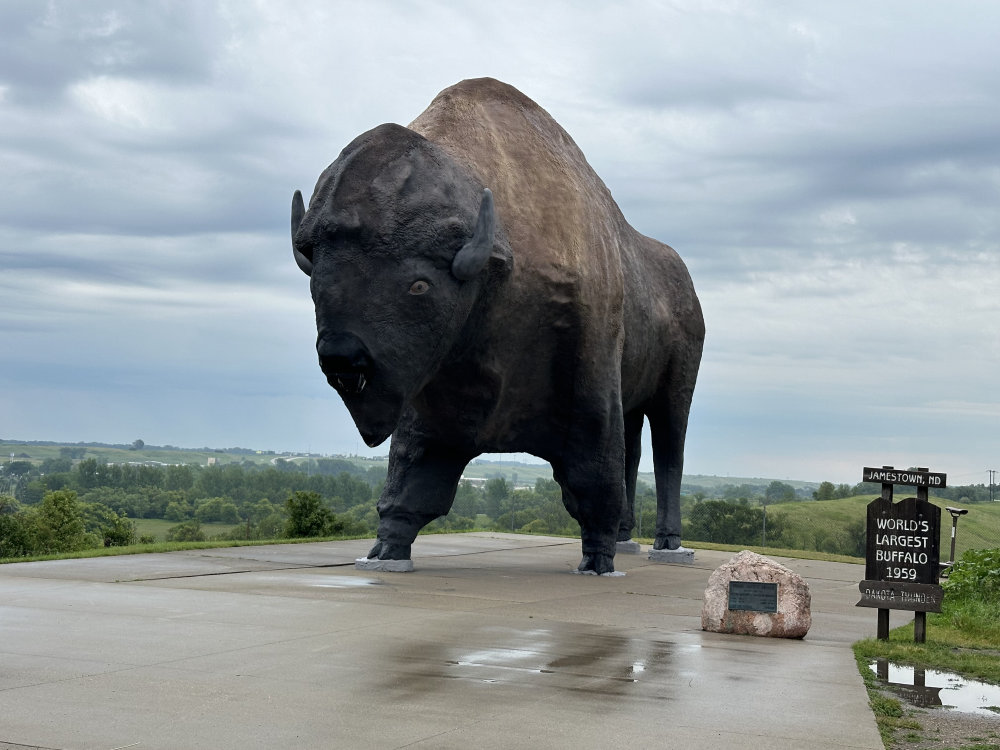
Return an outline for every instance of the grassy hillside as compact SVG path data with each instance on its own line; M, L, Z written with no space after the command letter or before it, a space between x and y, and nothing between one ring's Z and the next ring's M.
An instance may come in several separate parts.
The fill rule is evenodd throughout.
M95 458L106 463L121 463L154 461L169 464L181 464L206 465L211 458L220 463L240 462L246 460L265 463L280 457L289 457L293 454L277 454L270 452L247 451L240 449L183 449L171 446L145 446L136 450L126 445L112 445L92 443L60 443L38 442L26 443L0 439L0 459L5 463L14 454L14 460L28 460L38 464L46 459L63 457L64 449L74 451L74 460L82 458Z
M786 528L784 536L790 539L819 539L821 543L815 547L823 550L822 540L848 536L864 529L867 504L873 500L874 496L857 496L838 500L798 502L777 504L768 507L768 515L780 515L785 522ZM986 504L981 503L964 506L932 496L930 501L942 508L940 561L947 561L950 551L952 519L945 506L969 508L969 513L960 518L958 525L956 558L960 557L963 551L970 548L989 548L1000 547L1000 503Z
M0 439L0 463L5 463L13 453L15 460L28 460L36 464L50 458L61 458L65 449L76 450L75 459L94 458L105 463L158 462L166 464L195 465L205 466L210 462L221 464L249 462L268 465L279 459L299 464L309 459L325 458L319 454L303 454L235 448L223 449L202 448L198 449L145 445L137 450L128 445L112 445L92 443L21 442ZM552 471L548 463L519 461L511 459L497 461L476 458L467 467L463 475L469 478L485 479L500 477L518 485L533 486L538 478L552 479ZM682 480L685 485L703 487L710 491L729 485L767 486L773 479L727 476L685 475ZM369 458L358 456L328 456L349 461L366 470L375 467L387 468L388 457ZM780 480L796 488L816 489L820 481ZM640 472L638 480L654 487L654 475L650 472Z

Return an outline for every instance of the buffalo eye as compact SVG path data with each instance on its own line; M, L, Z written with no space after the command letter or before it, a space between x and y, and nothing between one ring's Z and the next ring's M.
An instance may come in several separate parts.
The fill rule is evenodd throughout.
M413 295L421 295L427 292L430 288L430 284L426 281L421 279L413 282L408 292Z

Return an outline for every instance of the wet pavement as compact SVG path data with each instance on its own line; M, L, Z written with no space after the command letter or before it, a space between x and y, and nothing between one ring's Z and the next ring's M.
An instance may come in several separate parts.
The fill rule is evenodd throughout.
M870 662L869 666L878 678L879 682L910 705L920 708L937 708L993 717L1000 713L1000 687L949 672L897 664L881 658Z
M701 632L701 600L709 575L732 553L696 550L694 565L655 564L642 555L619 555L615 561L624 578L571 575L580 557L578 540L499 534L422 536L414 546L414 573L357 571L352 564L370 548L370 540L220 549L0 566L0 748L102 749L123 748L558 748L655 747L792 750L882 747L849 644L876 631L875 611L854 607L862 566L776 558L805 577L813 593L813 627L802 642Z

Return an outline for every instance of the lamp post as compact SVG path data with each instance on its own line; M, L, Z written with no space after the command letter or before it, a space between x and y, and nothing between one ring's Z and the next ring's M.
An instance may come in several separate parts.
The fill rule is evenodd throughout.
M954 565L956 547L957 525L959 517L968 513L968 509L963 509L951 507L946 507L946 509L951 515L953 520L951 538L950 559L948 565L949 568Z

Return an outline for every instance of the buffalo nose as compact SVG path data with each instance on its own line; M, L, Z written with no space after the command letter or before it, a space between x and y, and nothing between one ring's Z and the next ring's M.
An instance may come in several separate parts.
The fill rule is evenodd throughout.
M343 333L321 337L317 342L317 350L321 369L326 376L328 383L341 393L358 394L363 391L371 374L372 362L368 351L363 342L353 334Z

